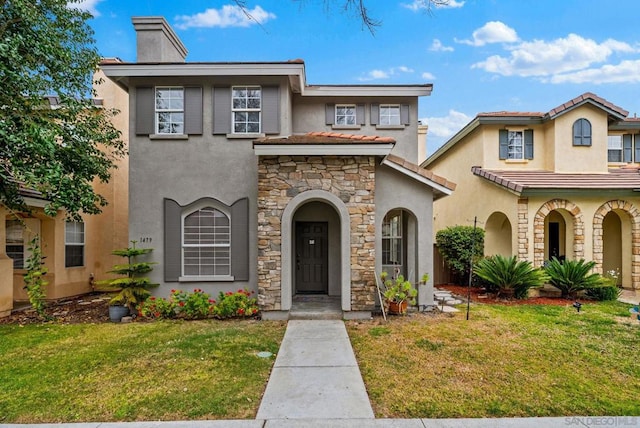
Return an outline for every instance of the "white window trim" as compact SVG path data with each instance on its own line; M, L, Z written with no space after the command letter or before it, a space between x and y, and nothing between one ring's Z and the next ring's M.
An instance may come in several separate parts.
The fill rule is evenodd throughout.
M378 121L378 128L388 128L388 127L396 129L400 127L404 128L404 125L402 123L401 112L401 108L400 104L380 104L378 108L379 108ZM397 123L382 124L382 120L383 116L382 112L383 108L397 108ZM396 116L388 115L387 117L391 118Z
M525 160L525 152L524 131L520 130L508 130L507 137L507 160L513 160L520 161ZM513 157L512 147L516 146L511 144L512 138L512 134L520 134L520 157Z
M262 87L258 85L236 85L238 86L231 86L231 135L252 136L257 136L261 135L262 131L262 108L263 104L262 97ZM247 90L251 89L260 91L260 108L234 108L233 102L234 98L233 94L235 90L243 88ZM258 132L235 132L235 126L236 123L235 118L235 113L239 112L259 112Z
M232 218L229 211L221 206L210 201L206 201L194 207L190 207L189 211L184 211L181 216L181 274L178 279L181 282L216 281L234 281L234 276L231 274L232 270L231 258L232 260L231 247L231 242ZM198 211L204 208L212 208L221 212L229 219L229 244L211 244L205 245L189 244L185 244L184 239L185 235L184 230L184 222L186 217ZM185 272L184 248L204 248L229 248L229 275L186 275Z
M85 267L86 265L86 245L85 247L86 241L86 224L82 221L78 222L74 221L66 221L65 224L65 268L69 269ZM75 246L82 247L83 250L82 265L71 266L67 266L66 253L66 246ZM82 224L82 243L70 242L67 241L67 226L72 223L73 224Z
M623 136L622 134L618 134L616 135L607 135L607 163L612 164L621 164L625 162L623 162L624 156L624 147ZM620 153L620 159L619 161L615 161L609 160L609 152L614 150ZM619 148L611 149L609 144L612 136L619 139Z
M357 122L357 104L352 104L347 103L343 104L336 104L334 110L334 128L343 128L347 129L352 128L360 128L360 126ZM338 109L341 108L349 108L349 107L353 108L354 113L353 115L354 123L352 124L345 123L343 124L338 123ZM351 116L343 115L345 118Z
M391 248L392 250L391 241L395 241L399 242L399 248L400 262L396 261L396 265L389 264L385 264L383 259L383 266L398 266L401 272L404 267L405 259L403 237L403 210L394 210L396 209L388 211L383 218L382 228L383 230L382 236L382 240L385 241L385 240L390 241L389 248L391 252ZM388 217L392 215L399 218L398 229L398 235L391 234L387 235L384 234L384 228L386 223L391 224L391 222L384 222Z
M155 134L152 134L155 139L166 138L173 138L184 135L184 128L185 124L184 117L185 109L184 111L185 95L184 86L156 86L154 89L154 118L155 122L154 126ZM182 109L161 109L159 110L156 103L157 91L163 89L178 90L182 90L182 97L183 105ZM183 131L182 133L160 132L159 127L159 113L182 113L183 115L182 127Z

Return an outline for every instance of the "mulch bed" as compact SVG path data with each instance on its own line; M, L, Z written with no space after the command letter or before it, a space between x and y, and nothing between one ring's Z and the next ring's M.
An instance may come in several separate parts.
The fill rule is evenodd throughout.
M475 287L470 287L470 297L472 302L497 304L512 305L551 305L562 306L571 305L577 300L573 299L567 299L559 297L550 297L546 296L532 297L525 299L509 299L501 297L497 297L493 294L489 294L483 289ZM437 285L436 288L449 291L466 302L469 289L467 286L462 286L450 284ZM584 303L589 301L582 299L578 299L579 302Z
M64 324L93 323L100 323L109 322L109 314L108 303L110 299L107 295L100 293L94 293L71 299L66 299L47 303L46 313L50 319L50 322ZM0 324L15 324L20 325L41 323L47 321L40 318L28 303L19 305L23 308L14 309L11 315L0 319Z

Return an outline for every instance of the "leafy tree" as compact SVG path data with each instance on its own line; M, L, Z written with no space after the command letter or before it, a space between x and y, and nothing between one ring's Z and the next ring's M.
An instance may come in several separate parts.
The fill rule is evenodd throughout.
M94 191L92 184L96 179L107 182L115 160L125 154L124 144L110 120L115 111L96 107L93 102L92 77L100 58L94 45L93 32L87 23L91 15L73 6L77 0L0 0L0 203L11 209L22 210L27 209L20 191L21 187L40 192L48 202L44 212L54 216L59 209L65 210L70 217L78 219L80 212L91 214L99 213L107 201ZM45 96L54 95L58 101L56 107L52 108Z
M529 288L542 286L549 278L542 269L534 268L530 262L526 261L517 261L516 256L508 257L500 255L495 255L481 260L474 266L474 271L477 275L488 283L499 294L505 294L505 290L513 290L514 296L519 299L527 297Z
M436 233L436 244L440 252L447 263L454 273L456 283L460 284L464 284L470 272L472 257L474 264L476 260L483 256L484 250L484 230L480 228L475 228L471 226L463 226L457 225L441 230Z
M600 275L596 273L590 273L596 263L592 261L587 262L583 259L579 260L568 260L560 261L554 257L548 263L545 269L550 278L550 283L561 291L561 296L565 298L574 297L577 292L583 290L600 287L602 284L602 279Z

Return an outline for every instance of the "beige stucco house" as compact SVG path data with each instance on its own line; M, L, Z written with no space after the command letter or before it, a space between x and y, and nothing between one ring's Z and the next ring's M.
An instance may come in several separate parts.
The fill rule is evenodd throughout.
M55 300L92 292L93 280L105 279L107 271L119 260L110 254L112 250L128 246L128 159L124 158L118 161L116 170L112 170L112 179L107 183L95 182L95 190L107 199L108 204L100 215L83 215L81 223L65 221L65 214L60 211L56 217L47 216L43 209L46 203L37 192L23 189L23 195L32 212L12 212L0 206L0 239L5 245L0 246L0 316L8 316L16 303L28 301L23 281L25 260L29 257L29 242L35 234L40 234L45 264L48 269L46 293L47 300ZM98 95L94 102L105 107L119 109L121 113L114 118L114 126L121 131L125 143L128 138L128 94L98 71L96 78L104 82L96 87ZM57 97L49 97L52 108L56 107Z
M485 231L485 255L500 254L530 261L539 267L552 257L593 260L599 273L618 271L622 287L640 290L640 119L628 117L627 111L592 93L586 93L547 112L507 112L481 113L420 165L459 183L453 196L436 201L434 208L434 231L451 225L472 223L475 216Z

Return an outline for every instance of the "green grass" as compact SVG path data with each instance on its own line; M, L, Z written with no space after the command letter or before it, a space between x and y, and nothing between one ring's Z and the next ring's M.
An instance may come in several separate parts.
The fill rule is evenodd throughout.
M616 302L584 304L580 314L569 303L565 306L512 305L473 305L469 322L462 311L453 317L440 314L393 318L387 323L380 321L348 323L348 329L366 386L377 417L486 417L604 415L640 416L639 396L640 386L640 325L630 323L629 306ZM388 332L383 335L377 334L382 329Z
M285 329L285 323L244 321L175 321L122 324L82 324L0 325L0 423L214 419L254 418ZM271 358L260 358L255 355L261 351L269 351L275 355Z

